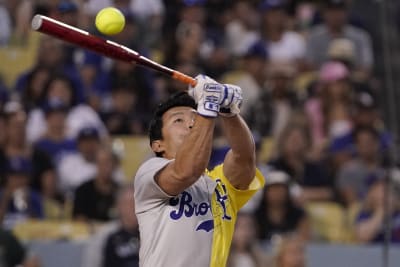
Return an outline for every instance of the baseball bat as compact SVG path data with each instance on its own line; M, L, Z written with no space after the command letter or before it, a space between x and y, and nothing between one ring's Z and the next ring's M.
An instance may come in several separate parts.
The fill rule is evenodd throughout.
M50 35L54 37L89 50L114 59L137 64L170 76L171 77L184 83L195 86L197 81L193 78L185 74L167 67L149 59L141 55L137 52L127 47L112 41L104 39L94 35L89 34L88 32L48 17L38 14L33 17L31 25L33 30Z

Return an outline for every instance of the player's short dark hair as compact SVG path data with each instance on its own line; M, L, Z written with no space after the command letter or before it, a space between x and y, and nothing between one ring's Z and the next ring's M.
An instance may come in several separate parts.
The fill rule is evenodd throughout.
M185 92L178 92L171 95L166 101L159 104L155 110L151 122L150 120L148 135L149 133L150 146L154 141L163 139L162 133L162 129L163 125L162 118L163 114L172 108L181 106L186 107L190 107L196 110L196 104L192 97L191 97ZM162 157L162 154L156 152L156 157Z

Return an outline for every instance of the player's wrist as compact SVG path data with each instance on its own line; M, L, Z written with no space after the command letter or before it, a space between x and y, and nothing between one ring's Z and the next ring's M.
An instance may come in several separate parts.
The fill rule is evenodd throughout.
M227 108L221 107L219 113L220 116L223 117L228 118L236 116L237 114L232 113L230 108Z

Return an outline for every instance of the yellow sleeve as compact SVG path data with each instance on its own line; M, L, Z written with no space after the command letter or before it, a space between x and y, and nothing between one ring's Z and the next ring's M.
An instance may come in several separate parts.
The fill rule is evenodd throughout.
M248 189L246 190L240 190L235 188L230 182L228 178L224 176L223 169L223 163L217 166L207 174L214 179L221 179L222 183L225 184L235 210L237 213L241 207L242 208L255 193L264 186L265 180L263 176L260 171L256 168L256 174Z

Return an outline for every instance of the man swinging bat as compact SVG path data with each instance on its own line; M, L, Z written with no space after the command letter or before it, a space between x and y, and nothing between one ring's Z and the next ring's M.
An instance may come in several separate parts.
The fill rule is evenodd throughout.
M163 267L167 266L182 267L221 267L225 266L229 252L237 213L240 209L264 183L264 178L255 166L255 145L249 129L239 114L239 110L242 99L241 89L237 86L220 84L206 76L198 75L195 87L189 86L188 94L183 92L172 96L158 107L150 124L149 136L151 148L157 156L143 163L136 174L134 183L136 210L139 223L141 245L140 252L140 267ZM210 171L206 170L210 158L216 118L221 118L226 137L231 148L222 164Z

